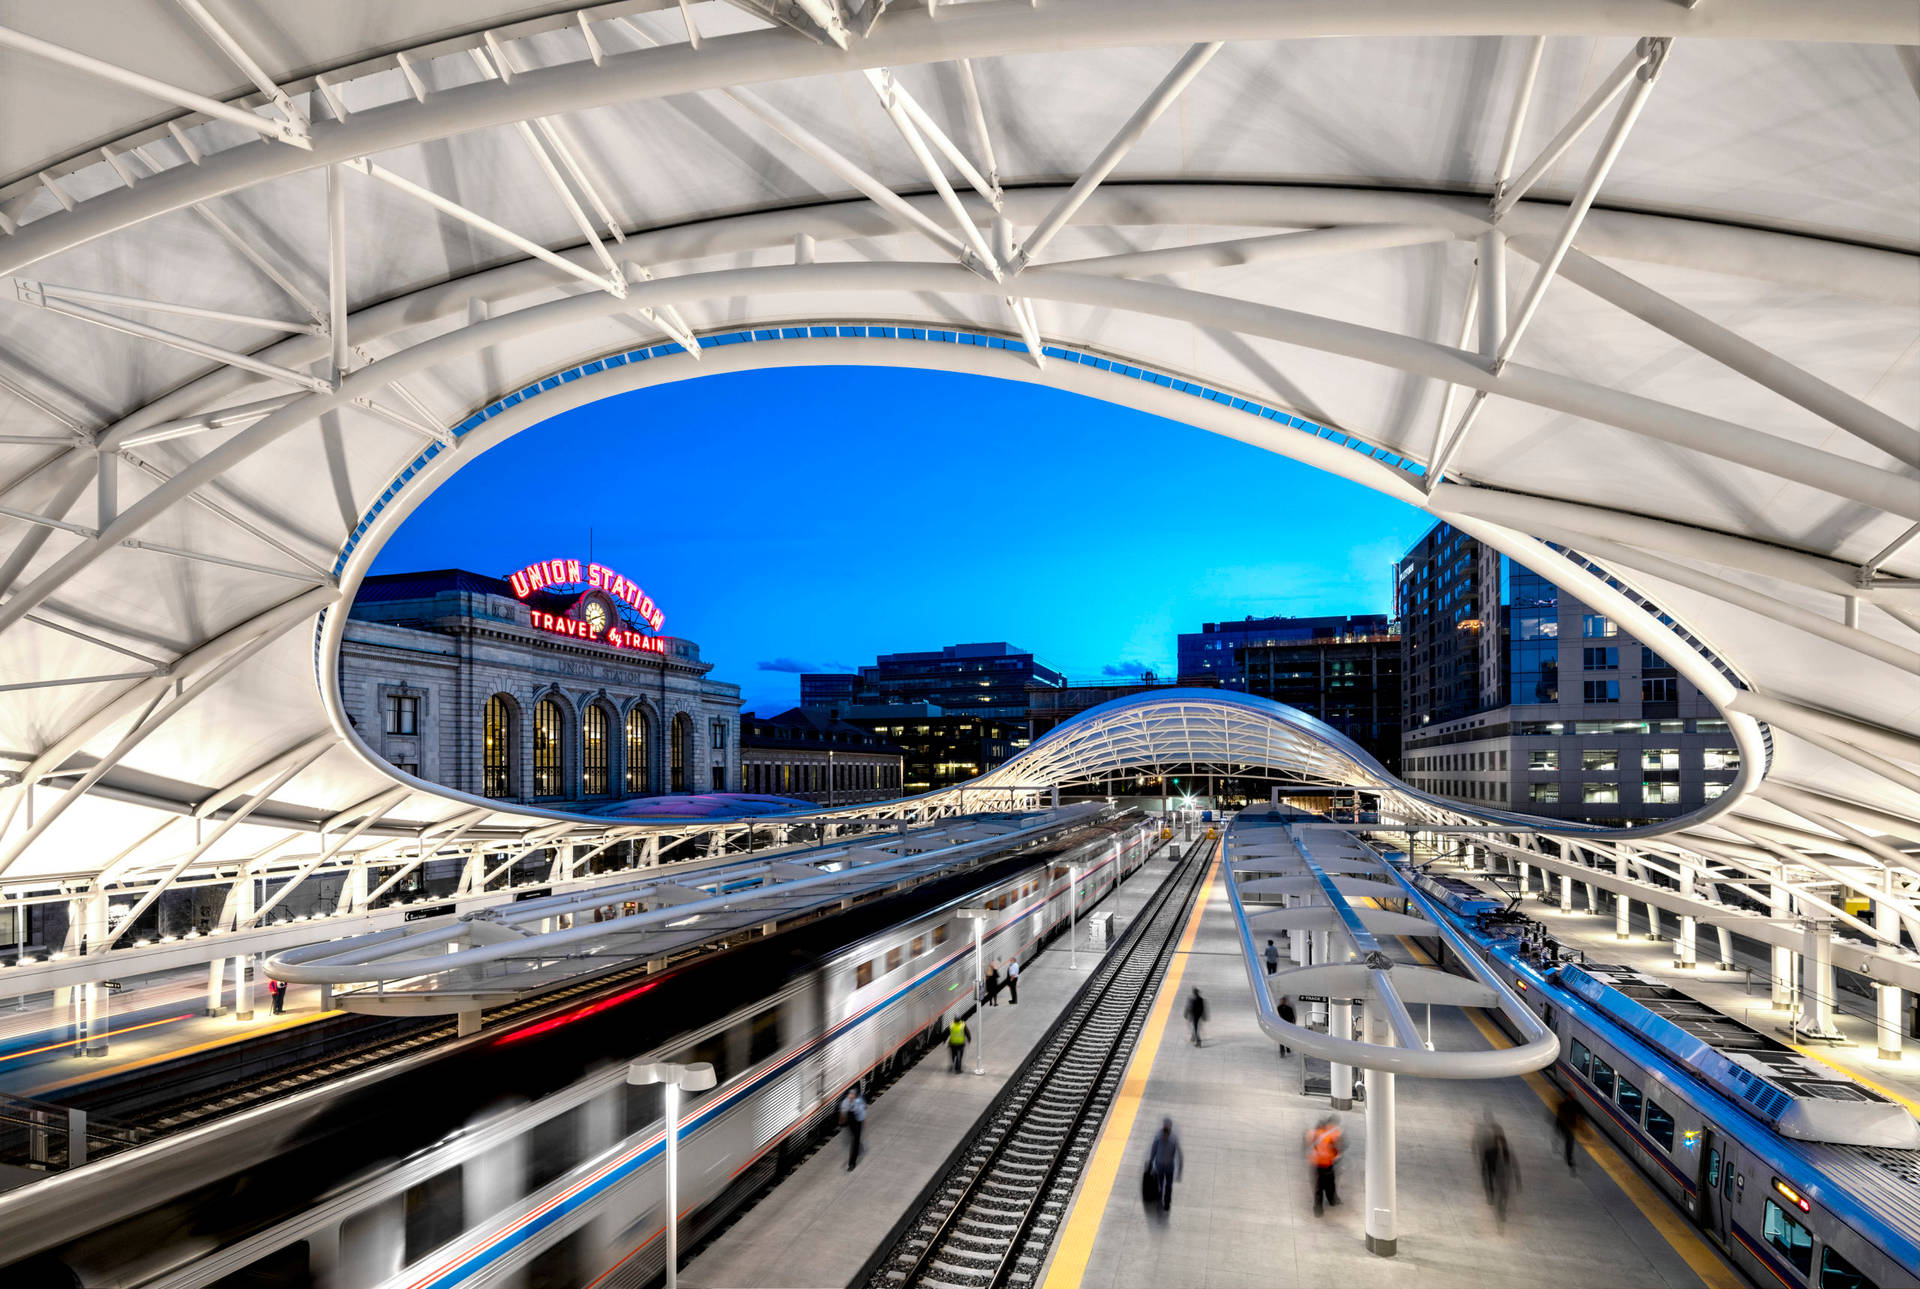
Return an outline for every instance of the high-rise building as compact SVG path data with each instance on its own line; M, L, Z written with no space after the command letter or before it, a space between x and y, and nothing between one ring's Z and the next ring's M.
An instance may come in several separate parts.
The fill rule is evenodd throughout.
M1443 523L1423 537L1400 563L1396 585L1406 651L1402 778L1436 795L1549 817L1627 826L1670 817L1698 808L1728 787L1739 770L1738 753L1725 721L1706 698L1653 651L1546 578Z
M820 711L880 736L903 750L905 794L909 795L957 784L998 766L1027 745L1028 687L1053 689L1065 686L1066 676L1038 661L1032 653L1002 641L945 646L940 650L879 655L873 665L860 667L857 673L813 673L801 675L801 708Z
M1402 690L1402 645L1397 624L1384 613L1342 616L1249 618L1234 622L1204 623L1201 631L1178 636L1178 654L1181 683L1211 683L1285 703L1313 715L1356 741L1390 770L1398 771L1401 748Z

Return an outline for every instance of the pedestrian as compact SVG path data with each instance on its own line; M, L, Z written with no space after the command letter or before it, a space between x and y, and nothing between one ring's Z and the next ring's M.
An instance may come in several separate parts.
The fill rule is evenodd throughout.
M1563 1149L1564 1159L1569 1171L1575 1171L1575 1159L1574 1148L1580 1110L1571 1095L1563 1095L1555 1110L1555 1127Z
M997 1006L997 995L1001 985L1001 978L997 966L990 966L984 982L985 997L983 1002L988 1006Z
M970 1033L964 1021L956 1016L949 1025L948 1044L951 1063L951 1072L959 1074L962 1070L962 1060L965 1048L970 1040Z
M1006 986L1009 993L1010 1005L1018 1005L1017 991L1020 972L1020 963L1017 955L1007 963Z
M1518 1170L1502 1127L1488 1109L1482 1120L1476 1135L1475 1148L1479 1158L1486 1201L1494 1208L1497 1221L1503 1225L1506 1219L1511 1192L1518 1187Z
M849 1088L840 1105L840 1122L849 1129L849 1150L847 1171L853 1171L861 1155L863 1130L867 1111L867 1102L863 1094L860 1083L856 1082Z
M1267 942L1264 955L1267 975L1272 976L1276 971L1279 963L1280 955L1274 940L1270 938Z
M1202 1024L1206 1018L1207 1012L1206 1003L1197 986L1194 986L1184 1013L1190 1025L1192 1043L1196 1046L1202 1046Z
M1150 1180L1152 1197L1157 1199L1158 1213L1164 1214L1170 1211L1173 1188L1181 1174L1183 1163L1182 1152L1170 1118L1163 1118L1162 1130L1154 1137L1148 1156L1146 1171Z
M1281 1021L1290 1024L1297 1024L1297 1015L1289 997L1281 997L1276 1010ZM1290 1056L1290 1047L1283 1043L1280 1046L1280 1053L1283 1057Z
M283 1014L284 1008L286 985L282 980L270 978L268 984L273 1014Z
M1318 1123L1308 1134L1308 1155L1314 1174L1314 1189L1313 1208L1316 1216L1323 1215L1325 1205L1338 1207L1336 1168L1341 1152L1341 1132L1336 1120L1329 1116Z

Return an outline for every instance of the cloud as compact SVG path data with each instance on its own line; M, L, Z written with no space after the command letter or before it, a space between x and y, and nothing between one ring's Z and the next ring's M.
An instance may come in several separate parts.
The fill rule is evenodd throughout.
M757 670L765 672L790 673L822 673L851 672L853 668L833 663L813 663L785 657L779 657L775 659L757 662Z
M1108 677L1132 677L1140 675L1147 670L1145 665L1136 661L1128 660L1104 665L1101 670L1102 675Z

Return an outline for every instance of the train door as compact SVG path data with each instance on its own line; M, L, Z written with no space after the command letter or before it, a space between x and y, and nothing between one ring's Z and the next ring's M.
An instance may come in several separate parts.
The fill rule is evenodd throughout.
M1720 1189L1729 1161L1724 1158L1725 1141L1710 1124L1703 1127L1696 1188L1698 1199L1694 1216L1697 1224L1716 1239L1724 1249L1728 1239L1726 1205L1721 1202Z
M1731 1229L1742 1195L1744 1180L1740 1175L1742 1164L1742 1153L1739 1147L1725 1135L1713 1132L1711 1136L1712 1145L1719 1155L1719 1173L1716 1197L1713 1207L1712 1225L1708 1227L1724 1250L1732 1252L1733 1237Z

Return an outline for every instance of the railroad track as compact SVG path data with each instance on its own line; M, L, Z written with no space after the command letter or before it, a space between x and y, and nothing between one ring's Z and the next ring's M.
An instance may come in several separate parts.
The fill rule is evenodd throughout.
M1056 1026L993 1102L913 1213L898 1227L890 1247L868 1264L867 1289L1022 1289L1036 1282L1120 1081L1217 842L1197 840L1082 988Z

